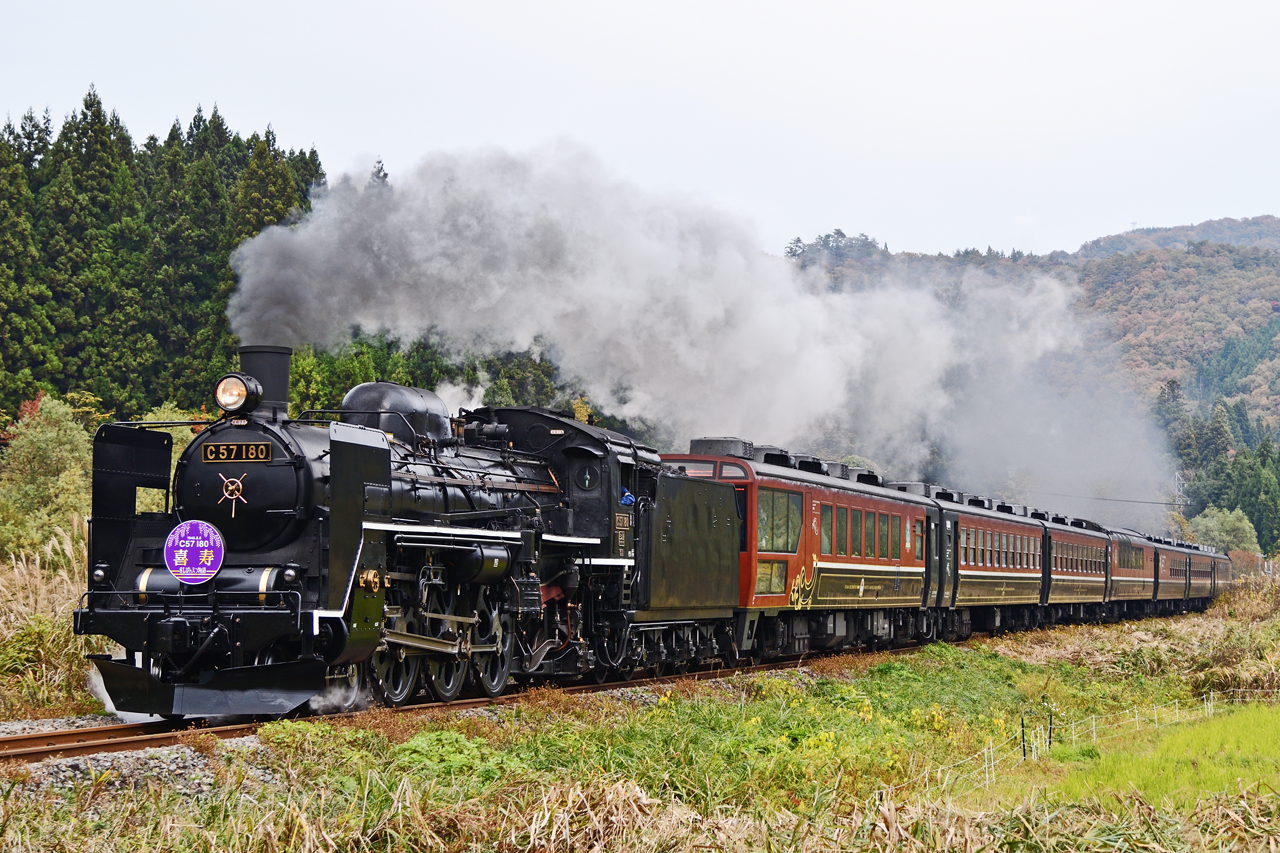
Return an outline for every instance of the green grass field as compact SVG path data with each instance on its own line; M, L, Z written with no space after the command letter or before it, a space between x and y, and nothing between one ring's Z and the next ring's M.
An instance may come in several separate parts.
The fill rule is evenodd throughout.
M1098 758L1060 753L1072 767L1061 782L1051 787L1052 794L1064 800L1071 801L1138 791L1149 802L1176 809L1185 809L1212 795L1237 793L1241 786L1280 790L1280 707L1255 705L1242 707L1197 723L1184 724L1171 730L1149 748L1101 750Z

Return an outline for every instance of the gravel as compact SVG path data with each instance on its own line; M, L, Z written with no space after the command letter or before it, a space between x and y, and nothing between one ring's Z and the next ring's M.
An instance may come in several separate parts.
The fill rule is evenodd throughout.
M217 756L212 758L185 746L173 746L50 760L29 765L28 786L44 790L70 789L99 786L101 790L115 791L136 788L145 788L153 784L190 796L209 794L214 785L218 763L231 753L244 757L247 775L263 783L275 782L273 773L254 765L253 760L257 752L263 748L255 735L220 742Z
M122 724L126 721L114 715L98 715L28 720L17 720L0 722L0 737L58 730L77 729Z

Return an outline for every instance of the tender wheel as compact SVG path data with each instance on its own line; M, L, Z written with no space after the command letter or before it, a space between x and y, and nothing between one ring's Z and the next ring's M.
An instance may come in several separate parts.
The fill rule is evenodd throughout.
M482 588L478 594L475 608L478 621L474 628L472 646L497 645L497 651L473 652L471 668L477 684L484 695L492 699L504 691L512 669L514 644L514 621L510 614L501 612L501 604L490 589Z
M430 656L426 658L425 682L437 699L442 702L451 702L458 697L465 682L466 670L465 661L441 657ZM428 611L447 615L456 615L459 596L454 586L432 589L428 602ZM453 642L456 638L458 623L427 617L422 633L426 636Z
M403 646L389 645L386 651L376 651L370 660L372 673L371 684L375 698L387 705L398 707L407 703L416 693L419 682L421 655L409 654ZM413 620L401 617L389 628L406 633L419 633Z

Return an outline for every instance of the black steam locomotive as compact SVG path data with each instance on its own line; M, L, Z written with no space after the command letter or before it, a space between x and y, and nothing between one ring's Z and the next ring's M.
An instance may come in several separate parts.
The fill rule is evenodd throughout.
M483 695L496 696L513 680L628 677L636 668L675 671L700 663L961 636L969 632L1204 607L1230 572L1226 558L1196 548L919 484L887 484L869 472L735 439L699 439L687 455L665 457L623 435L575 420L569 413L526 407L465 409L455 418L432 392L379 381L354 387L337 410L288 415L290 349L241 347L241 371L222 378L214 393L223 416L196 435L170 475L173 424L104 424L95 437L88 590L75 614L75 632L108 636L125 649L123 658L93 657L116 709L165 715L282 714L316 698L332 709L354 708L368 697L397 706L422 693L450 702L469 684ZM164 489L166 512L137 512L138 488Z

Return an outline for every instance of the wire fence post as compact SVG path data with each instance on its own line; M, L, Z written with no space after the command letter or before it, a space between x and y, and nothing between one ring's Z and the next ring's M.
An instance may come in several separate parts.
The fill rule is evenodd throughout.
M1021 717L1021 734L1022 756L1023 760L1025 761L1027 757L1026 732L1025 719L1025 713Z

